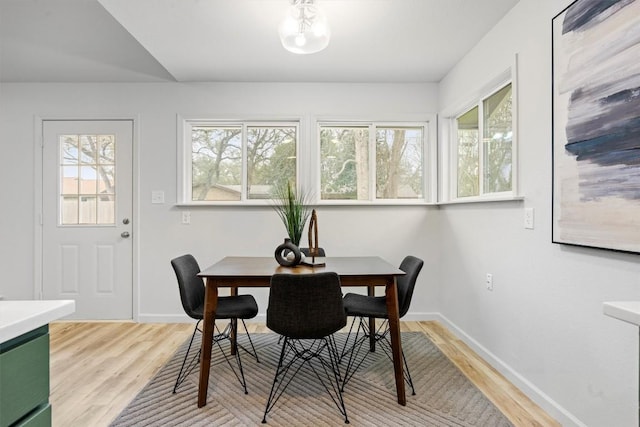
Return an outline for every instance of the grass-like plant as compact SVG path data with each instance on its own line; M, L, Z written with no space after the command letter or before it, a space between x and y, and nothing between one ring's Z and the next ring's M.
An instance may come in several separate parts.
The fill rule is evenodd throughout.
M298 192L292 187L289 181L286 186L282 185L275 188L273 198L274 208L280 217L293 244L299 246L302 235L307 221L310 215L311 210L308 204L308 195L303 191Z

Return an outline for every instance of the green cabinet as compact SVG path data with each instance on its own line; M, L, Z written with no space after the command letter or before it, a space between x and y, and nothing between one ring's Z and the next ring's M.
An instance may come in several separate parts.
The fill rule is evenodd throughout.
M32 427L51 426L51 408L48 401L49 395L49 341L48 326L44 326L0 344L0 427L28 426Z

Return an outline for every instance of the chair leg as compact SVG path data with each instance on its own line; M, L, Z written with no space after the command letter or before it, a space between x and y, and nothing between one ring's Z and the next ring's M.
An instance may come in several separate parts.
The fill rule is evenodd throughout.
M196 355L189 363L186 370L185 369L186 362L195 337L196 332L199 330L198 327L200 323L200 319L196 324L193 332L184 358L177 378L173 390L174 395L177 391L177 388L181 385L184 380L190 373L195 367L198 363L193 363L199 359L200 350Z
M266 416L271 411L290 383L304 365L308 364L343 416L347 425L349 422L341 390L341 377L339 368L338 351L335 341L328 337L316 340L296 340L285 336L271 389L265 408L262 423L266 423ZM311 360L319 360L322 370L317 369ZM325 373L329 386L322 377L321 372ZM328 357L322 356L326 352Z
M353 376L364 362L370 353L375 352L375 346L371 346L372 339L377 342L381 336L381 332L384 328L384 323L380 324L377 329L371 330L371 323L369 318L358 317L358 327L356 331L356 336L348 351L349 352L349 356L342 386L343 390L347 383ZM365 343L369 344L367 348L363 348ZM359 334L362 330L362 335Z
M240 383L244 390L245 394L248 394L242 363L238 347L237 340L232 340L233 326L230 322L221 333L215 325L217 333L213 336L213 341L218 347L225 360ZM173 393L176 393L178 388L187 377L199 364L200 349L187 365L187 361L196 333L200 331L199 326L201 321L199 320L196 325L192 334L187 351L183 360L179 374L173 389ZM229 357L219 342L223 340L229 340L236 345L230 352L235 359L239 371L235 369ZM245 349L246 351L254 356L259 363L257 354L250 338L249 337L253 353Z
M416 394L409 368L404 351L402 351L402 355L404 367L403 372L404 378L407 383L412 389L412 395L416 395ZM388 332L382 335L381 339L386 345L382 346L388 358L393 361L391 350L391 343L388 336Z
M216 344L227 363L234 374L239 381L244 390L244 394L248 394L248 392L244 375L240 353L238 350L238 346L237 341L231 340L231 335L233 327L230 322L223 331L214 336L213 340ZM239 374L236 370L219 342L223 340L230 340L234 343L234 347L231 352L231 354L235 359L239 370Z
M355 325L357 318L353 316L351 324L341 350L340 355L339 361L341 363L346 354L349 353L352 347L350 349L346 349L349 342L349 339L352 333L354 325Z
M237 345L255 358L257 363L260 363L257 353L249 332L243 319L241 319L244 328L250 344L251 348L251 350L246 349L245 347L240 344Z
M365 342L371 342L371 331L369 327L368 319L360 317L360 321L353 344L349 349L350 354L345 371L342 387L343 391L347 383L358 370L372 351L361 351ZM373 335L375 342L383 342L385 345L381 347L392 362L393 360L391 353L391 343L389 340L389 334L388 321L385 320L374 332ZM416 395L415 389L406 359L405 355L403 350L402 355L404 367L403 371L405 380L412 389L412 395ZM362 336L358 338L360 331L364 332Z

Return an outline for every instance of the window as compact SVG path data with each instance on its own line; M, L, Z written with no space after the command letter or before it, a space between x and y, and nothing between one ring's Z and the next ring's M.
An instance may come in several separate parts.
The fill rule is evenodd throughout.
M396 200L425 202L427 191L425 168L427 123L413 123L409 124L359 123L345 124L319 123L320 154L320 200L325 201L336 200L361 201Z
M453 142L455 147L451 152L455 155L451 164L455 166L453 199L502 195L513 192L513 159L514 155L513 132L513 108L512 83L507 83L480 100L453 120Z
M298 124L293 122L232 122L194 121L186 120L184 124L185 141L185 170L189 171L184 182L183 197L187 203L208 202L238 202L252 200L269 199L272 195L272 188L290 181L295 186L297 175L297 154Z
M306 119L252 120L178 119L179 132L183 140L178 155L179 203L211 205L268 205L277 190L289 183L307 194L311 203L326 204L426 204L436 194L435 179L436 168L435 147L429 147L435 140L435 126L430 126L436 116L420 114L407 118L414 121L381 122L308 119L317 132L308 132L301 123Z
M59 224L64 225L115 225L115 135L64 134L59 136L60 172L60 197Z

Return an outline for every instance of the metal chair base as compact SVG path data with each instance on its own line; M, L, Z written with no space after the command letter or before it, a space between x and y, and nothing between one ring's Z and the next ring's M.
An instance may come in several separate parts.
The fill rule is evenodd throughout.
M339 368L338 352L334 337L330 336L321 339L309 340L301 340L284 337L280 337L283 341L278 364L269 396L266 405L262 423L267 423L267 414L271 411L290 383L304 365L308 365L314 373L331 398L345 420L345 424L349 424L347 413L342 394L341 386L342 380ZM319 362L314 364L313 360Z
M354 317L350 327L341 353L339 359L341 363L344 358L349 355L342 385L342 392L348 382L358 370L366 359L375 350L369 347L371 332L368 322L368 318L362 317ZM388 320L386 318L373 332L374 342L378 343L389 359L393 362L392 348L389 336L390 332L388 325ZM415 389L404 352L402 350L403 365L404 363L403 375L405 380L412 390L412 395L416 395ZM357 320L359 322L352 345L347 348L354 325Z
M234 326L233 322L230 322L221 333L216 326L216 333L213 338L213 342L216 343L220 351L231 369L243 388L245 393L248 394L239 349L241 348L254 357L259 364L259 360L254 345L248 332L247 335L252 350L247 349L235 340L236 344L234 351L232 352L236 362L239 372L234 367L229 357L221 346L220 341L227 340L231 340L233 331L237 330ZM193 358L187 363L192 345L197 332L201 333L200 324L202 320L198 320L195 326L177 378L173 390L174 395L178 388L196 367L199 366L199 360L201 351L200 348ZM246 332L246 326L243 319L241 320Z

